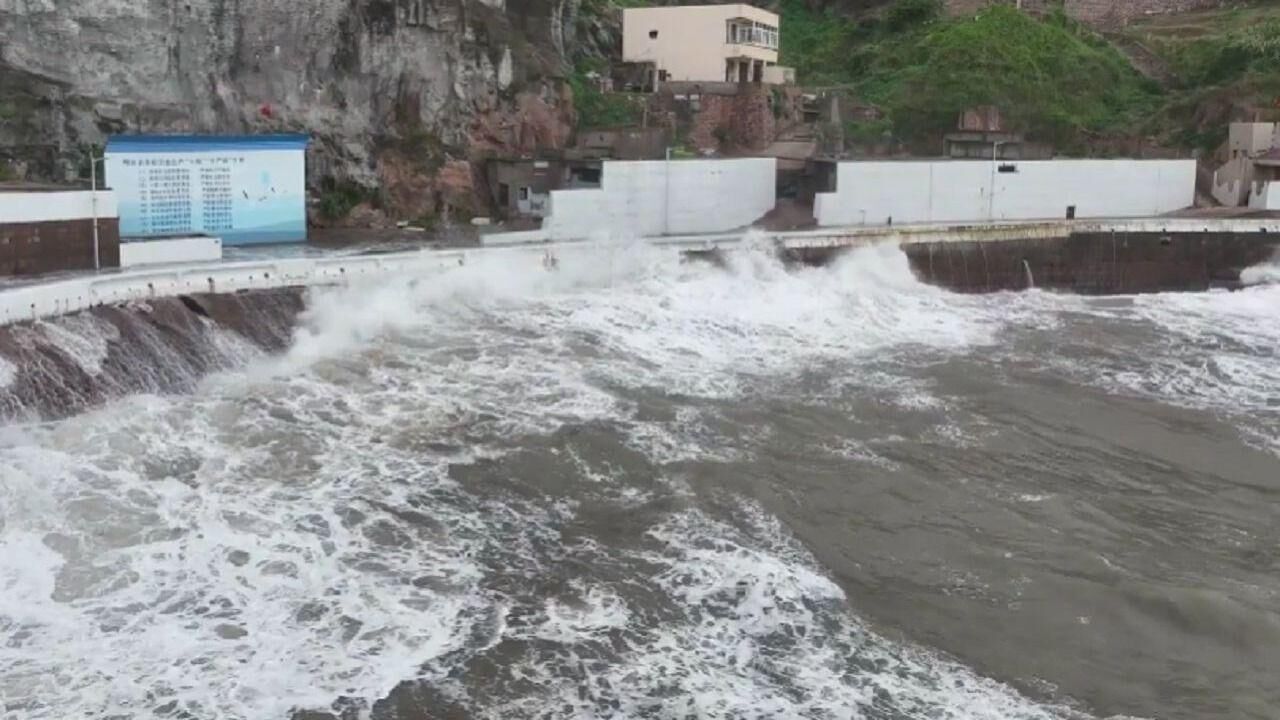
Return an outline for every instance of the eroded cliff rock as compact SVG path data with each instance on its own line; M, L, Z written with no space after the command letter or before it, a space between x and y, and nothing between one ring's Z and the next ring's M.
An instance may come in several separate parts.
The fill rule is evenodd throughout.
M12 171L34 179L61 180L87 172L86 156L114 132L248 133L302 131L314 136L307 172L314 186L335 179L382 190L394 214L408 218L441 211L443 203L473 204L477 198L459 192L460 166L486 152L511 152L565 144L571 131L572 103L562 80L574 45L578 0L0 0L0 157Z

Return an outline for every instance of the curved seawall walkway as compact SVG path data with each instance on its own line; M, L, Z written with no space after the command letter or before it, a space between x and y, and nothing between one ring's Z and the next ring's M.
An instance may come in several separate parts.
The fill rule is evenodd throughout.
M962 290L1022 289L1026 270L1023 261L1027 244L1039 245L1042 263L1063 266L1081 261L1069 254L1055 257L1056 247L1073 237L1091 236L1109 239L1144 236L1162 246L1194 244L1203 247L1229 237L1237 248L1234 254L1185 257L1186 262L1221 264L1210 275L1234 274L1265 259L1280 239L1280 220L1151 218L1146 219L856 227L773 233L751 230L735 233L647 238L644 242L686 253L707 253L768 245L796 259L817 262L842 249L876 243L964 247L956 252L978 252L986 268L1001 249L1019 253L1012 261L1014 284L989 279L968 284L929 268L910 251L914 269L927 281ZM486 241L485 247L337 257L271 259L155 267L0 285L0 325L52 317L103 305L193 294L217 294L276 288L343 284L359 279L401 273L431 274L483 257L488 261L508 256L514 267L546 268L561 253L589 250L613 252L632 243L624 240L539 242L539 233L517 233L518 243L502 244L500 236ZM1077 289L1096 292L1138 292L1148 289L1179 289L1165 282L1152 287L1113 285ZM1031 275L1051 277L1032 266ZM1151 257L1134 258L1134 262L1151 263Z

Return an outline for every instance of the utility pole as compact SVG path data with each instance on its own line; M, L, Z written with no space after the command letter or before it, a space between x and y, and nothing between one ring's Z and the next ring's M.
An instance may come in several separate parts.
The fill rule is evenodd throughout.
M664 194L664 228L663 235L670 235L670 197L672 148L669 145L666 149L664 172L665 179Z
M98 196L97 167L98 163L104 161L105 157L95 157L90 152L91 176L92 235L93 241L94 267L95 271L101 270L100 255L100 242L98 212Z
M989 203L989 221L994 221L994 200L996 189L996 172L999 161L999 148L1003 143L1000 141L993 141L993 152L991 166L989 195L988 199Z

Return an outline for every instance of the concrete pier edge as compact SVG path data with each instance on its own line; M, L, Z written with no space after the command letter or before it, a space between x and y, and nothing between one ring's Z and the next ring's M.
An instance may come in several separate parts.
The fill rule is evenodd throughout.
M974 243L1066 239L1073 235L1102 233L1155 234L1227 233L1257 235L1260 242L1280 243L1280 219L1137 218L1133 219L946 224L827 228L806 231L774 232L751 229L730 233L609 240L604 232L600 238L557 242L540 241L537 232L518 233L518 241L504 243L500 235L478 248L431 250L371 255L184 264L27 282L0 288L0 326L77 312L96 306L199 293L232 293L245 290L338 285L359 279L406 272L430 274L465 264L470 256L509 257L511 262L544 269L547 257L589 246L614 245L621 247L636 241L681 252L714 252L769 245L781 251L834 250L886 243L904 246L923 243Z

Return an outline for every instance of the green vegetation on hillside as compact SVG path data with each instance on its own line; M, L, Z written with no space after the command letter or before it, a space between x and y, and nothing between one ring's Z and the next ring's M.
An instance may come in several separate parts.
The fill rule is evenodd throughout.
M641 117L643 98L638 98L631 94L614 92L602 92L592 76L607 73L607 65L583 62L569 76L569 83L574 99L574 106L578 115L578 127L597 128L625 126L639 123Z
M1166 63L1174 76L1167 105L1153 120L1151 128L1180 144L1214 150L1225 140L1228 121L1252 117L1259 109L1269 109L1280 120L1280 4L1259 1L1255 5L1148 19L1129 28L1126 35L1147 48Z
M973 16L946 17L943 0L887 0L871 11L852 12L848 8L876 7L874 2L815 3L810 0L778 0L772 4L781 14L781 63L795 67L802 86L843 87L885 111L885 120L851 123L844 136L865 145L892 137L925 154L941 150L940 136L954 127L958 115L971 106L997 105L1012 128L1070 155L1105 151L1111 138L1146 138L1163 145L1211 150L1221 146L1229 121L1250 117L1256 108L1274 108L1280 120L1280 4L1272 0L1244 0L1233 8L1147 18L1110 37L1124 46L1124 54L1104 36L1066 17L1061 10L1044 18L1025 14L1008 5L993 6ZM585 87L581 71L573 80L585 124L621 124L631 116L628 108ZM667 0L584 0L584 7L603 13L640 5L675 4ZM1141 75L1126 55L1136 52L1139 61L1166 65L1172 80L1155 71L1164 86Z
M908 143L934 145L938 136L953 127L959 114L969 107L991 104L1001 109L1010 125L1037 139L1051 141L1068 150L1075 148L1088 136L1129 127L1159 107L1160 89L1140 76L1123 57L1100 37L1059 14L1041 21L1007 6L994 6L973 17L946 19L937 0L898 0L877 18L850 19L833 13L814 12L803 0L782 0L782 63L796 66L802 83L846 85L887 112L893 134Z

